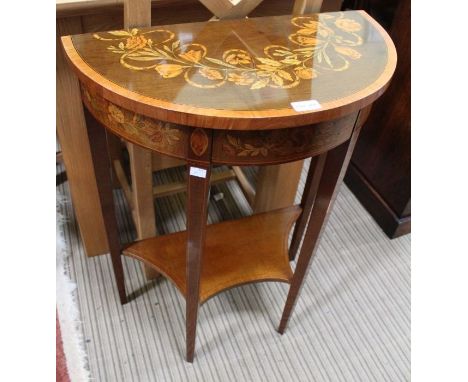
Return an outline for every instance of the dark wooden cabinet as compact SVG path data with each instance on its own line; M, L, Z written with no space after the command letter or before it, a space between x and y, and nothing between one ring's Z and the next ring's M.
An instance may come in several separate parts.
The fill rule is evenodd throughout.
M410 90L410 78L411 74L410 49L411 38L410 27L410 0L400 0L396 5L385 1L379 1L367 3L369 7L368 12L378 19L382 17L388 20L379 20L384 25L390 25L389 31L397 49L398 57L397 68L393 79L387 91L374 105L367 121L363 128L355 149L345 180L348 186L388 236L394 238L410 232L411 212L410 204L411 190L411 177Z

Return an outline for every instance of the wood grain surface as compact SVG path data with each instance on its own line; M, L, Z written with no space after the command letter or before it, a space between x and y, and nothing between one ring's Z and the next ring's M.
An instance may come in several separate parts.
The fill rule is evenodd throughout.
M255 215L238 220L225 222L207 226L206 243L200 289L200 299L202 303L223 290L247 283L270 280L289 282L292 276L288 258L288 235L292 225L299 215L301 210L298 206ZM124 254L138 259L155 268L173 282L181 293L186 296L187 292L186 288L185 267L186 262L185 249L187 235L185 231L148 239L134 243L124 250Z
M372 18L362 11L343 12L293 17L285 16L174 25L145 29L83 35L63 38L64 47L82 82L94 87L103 97L120 106L160 120L187 125L217 129L269 129L299 126L343 116L358 110L374 101L385 89L395 68L396 60L395 48L387 34ZM316 99L321 106L316 110L299 112L291 108L291 102Z

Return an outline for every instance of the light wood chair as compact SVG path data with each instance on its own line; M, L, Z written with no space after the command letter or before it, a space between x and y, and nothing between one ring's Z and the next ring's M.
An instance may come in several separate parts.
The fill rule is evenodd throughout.
M154 198L170 195L186 190L186 182L180 182L153 186L152 172L184 165L184 161L167 157L154 153L130 143L125 143L129 156L129 163L131 178L131 185L127 180L118 147L120 143L111 141L113 162L114 173L129 205L139 240L154 236L156 232L156 223L154 205ZM211 184L236 179L240 186L247 200L256 212L264 212L271 208L271 200L268 195L273 189L269 184L273 186L277 179L289 180L294 189L288 199L294 198L296 188L302 167L302 161L276 166L262 167L258 181L264 185L256 192L240 167L234 166L225 171L214 173L211 178ZM247 17L250 12L264 0L200 0L201 3L213 13L213 20ZM151 0L124 0L124 28L151 26ZM293 8L293 14L299 14L320 12L323 0L295 0ZM145 266L145 274L148 279L156 278L158 274L151 268ZM276 209L287 205L276 205Z

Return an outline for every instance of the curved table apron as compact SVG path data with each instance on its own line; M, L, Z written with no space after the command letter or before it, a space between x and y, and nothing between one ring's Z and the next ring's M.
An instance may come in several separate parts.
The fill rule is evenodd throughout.
M162 154L186 160L188 165L187 231L143 240L132 244L122 251L126 255L139 259L170 279L187 300L187 360L193 360L198 306L221 291L250 282L279 281L291 284L279 331L284 331L353 150L359 131L370 105L384 92L395 69L396 57L394 45L384 30L363 11L350 11L294 17L287 16L176 25L66 37L62 39L67 55L80 80L101 201L121 302L127 302L121 260L121 248L113 209L109 159L106 152L105 128L125 140ZM237 220L206 226L211 165L273 165L308 158L312 160L301 204ZM295 272L289 266L304 238ZM288 234L295 221L292 243L288 251Z

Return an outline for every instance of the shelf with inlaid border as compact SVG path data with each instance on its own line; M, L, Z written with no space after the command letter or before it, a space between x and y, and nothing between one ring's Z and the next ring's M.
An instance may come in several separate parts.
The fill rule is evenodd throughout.
M291 227L301 213L301 209L298 205L251 216L237 220L213 224L207 227L205 248L200 286L200 302L202 303L220 292L230 288L249 283L267 281L276 281L289 283L293 274L289 264L288 249L288 237ZM131 245L124 250L124 255L135 258L152 267L172 281L185 298L186 294L186 230L175 233L151 238L139 241Z

